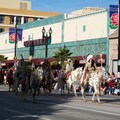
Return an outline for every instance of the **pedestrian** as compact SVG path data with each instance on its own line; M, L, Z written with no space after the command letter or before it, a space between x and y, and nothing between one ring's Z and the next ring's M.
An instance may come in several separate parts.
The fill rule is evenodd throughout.
M9 86L9 90L10 92L12 88L13 91L13 70L14 69L10 68L7 75L7 81Z

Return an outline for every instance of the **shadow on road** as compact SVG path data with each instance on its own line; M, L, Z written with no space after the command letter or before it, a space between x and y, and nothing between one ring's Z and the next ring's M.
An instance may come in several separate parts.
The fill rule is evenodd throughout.
M36 97L36 104L34 104L32 103L32 99L31 95L28 95L27 97L27 101L23 101L20 95L16 96L14 92L11 92L2 90L1 92L0 90L0 120L8 120L9 117L9 120L37 120L41 119L49 120L49 115L57 114L58 113L62 111L64 111L65 108L63 107L59 107L59 105L63 105L63 104L71 102L72 100L76 100L75 96L72 93L68 95L69 94L62 95L61 97L60 93L53 93L49 96L43 95L45 94L40 94L40 95ZM119 102L120 105L120 99L117 95L117 99L116 97L111 98L110 96L107 97L103 96L102 98L101 96L101 101L105 103L112 103ZM81 95L79 92L77 99L81 100ZM86 98L87 97L89 97L91 100L92 95L87 94ZM47 119L46 117L47 115Z

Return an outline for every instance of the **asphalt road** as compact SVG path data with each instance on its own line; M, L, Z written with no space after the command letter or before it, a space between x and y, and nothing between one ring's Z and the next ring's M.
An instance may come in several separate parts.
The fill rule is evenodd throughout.
M86 98L87 98L87 102L83 102L81 98L81 94L78 95L78 97L74 97L73 94L61 96L59 93L55 94L55 93L50 96L46 96L43 94L36 97L36 104L33 104L32 102L32 98L29 94L26 102L23 101L20 95L18 96L17 96L12 92L8 92L8 86L4 85L0 85L0 120L120 120L120 96L113 95L109 95L101 96L101 101L103 102L102 104L94 103L91 102L91 95L87 95Z

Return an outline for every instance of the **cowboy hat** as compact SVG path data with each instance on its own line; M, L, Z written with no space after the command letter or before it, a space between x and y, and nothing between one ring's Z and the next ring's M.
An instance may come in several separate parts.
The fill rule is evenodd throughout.
M87 62L91 59L93 58L93 54L92 56L91 54L87 56Z
M67 62L71 62L71 60L72 59L68 58Z

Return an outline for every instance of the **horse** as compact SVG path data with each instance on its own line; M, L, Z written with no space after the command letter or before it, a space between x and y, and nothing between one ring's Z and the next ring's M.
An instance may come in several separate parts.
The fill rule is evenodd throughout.
M36 88L32 85L34 84L34 80L32 78L32 76L34 76L33 78L36 78L37 79L35 75L35 68L32 64L27 61L23 60L20 60L17 67L16 68L15 72L14 73L14 87L16 95L18 95L19 92L25 102L26 100L26 94L28 94L29 90L31 94L32 92L33 103L35 102Z
M57 77L54 79L56 82L55 86L54 87L54 92L58 91L60 88L61 92L61 95L64 94L64 86L66 83L65 78L66 78L63 70L59 70L58 73Z
M47 60L43 60L45 61L41 64L41 68L42 74L40 71L38 75L40 76L38 77L42 79L40 79L39 87L41 90L41 87L46 95L50 95L50 93L51 93L53 88L54 78L53 72L49 63Z
M73 91L75 96L77 96L76 92L76 88L79 87L80 83L80 79L83 71L82 69L84 68L81 67L76 68L75 70L71 71L71 74L69 75L67 80L66 81L68 92L69 94L71 87L73 87Z
M14 85L13 83L14 87L14 91L16 95L21 94L21 90L22 82L22 69L20 67L16 69L13 73L13 81Z
M30 86L33 100L34 104L35 102L35 96L39 94L40 90L40 88L41 76L42 78L41 73L39 69L40 68L36 68L37 69L33 69L31 72L30 79ZM38 92L38 93L37 94L37 92Z
M95 102L95 96L97 96L97 99L98 103L101 103L100 99L101 85L102 79L107 79L106 74L106 73L105 69L100 69L104 67L95 67L97 68L94 67L93 69L87 68L86 75L84 80L81 84L81 88L82 98L85 102L86 101L85 96L85 90L88 85L92 86L94 90L92 98L92 102Z

